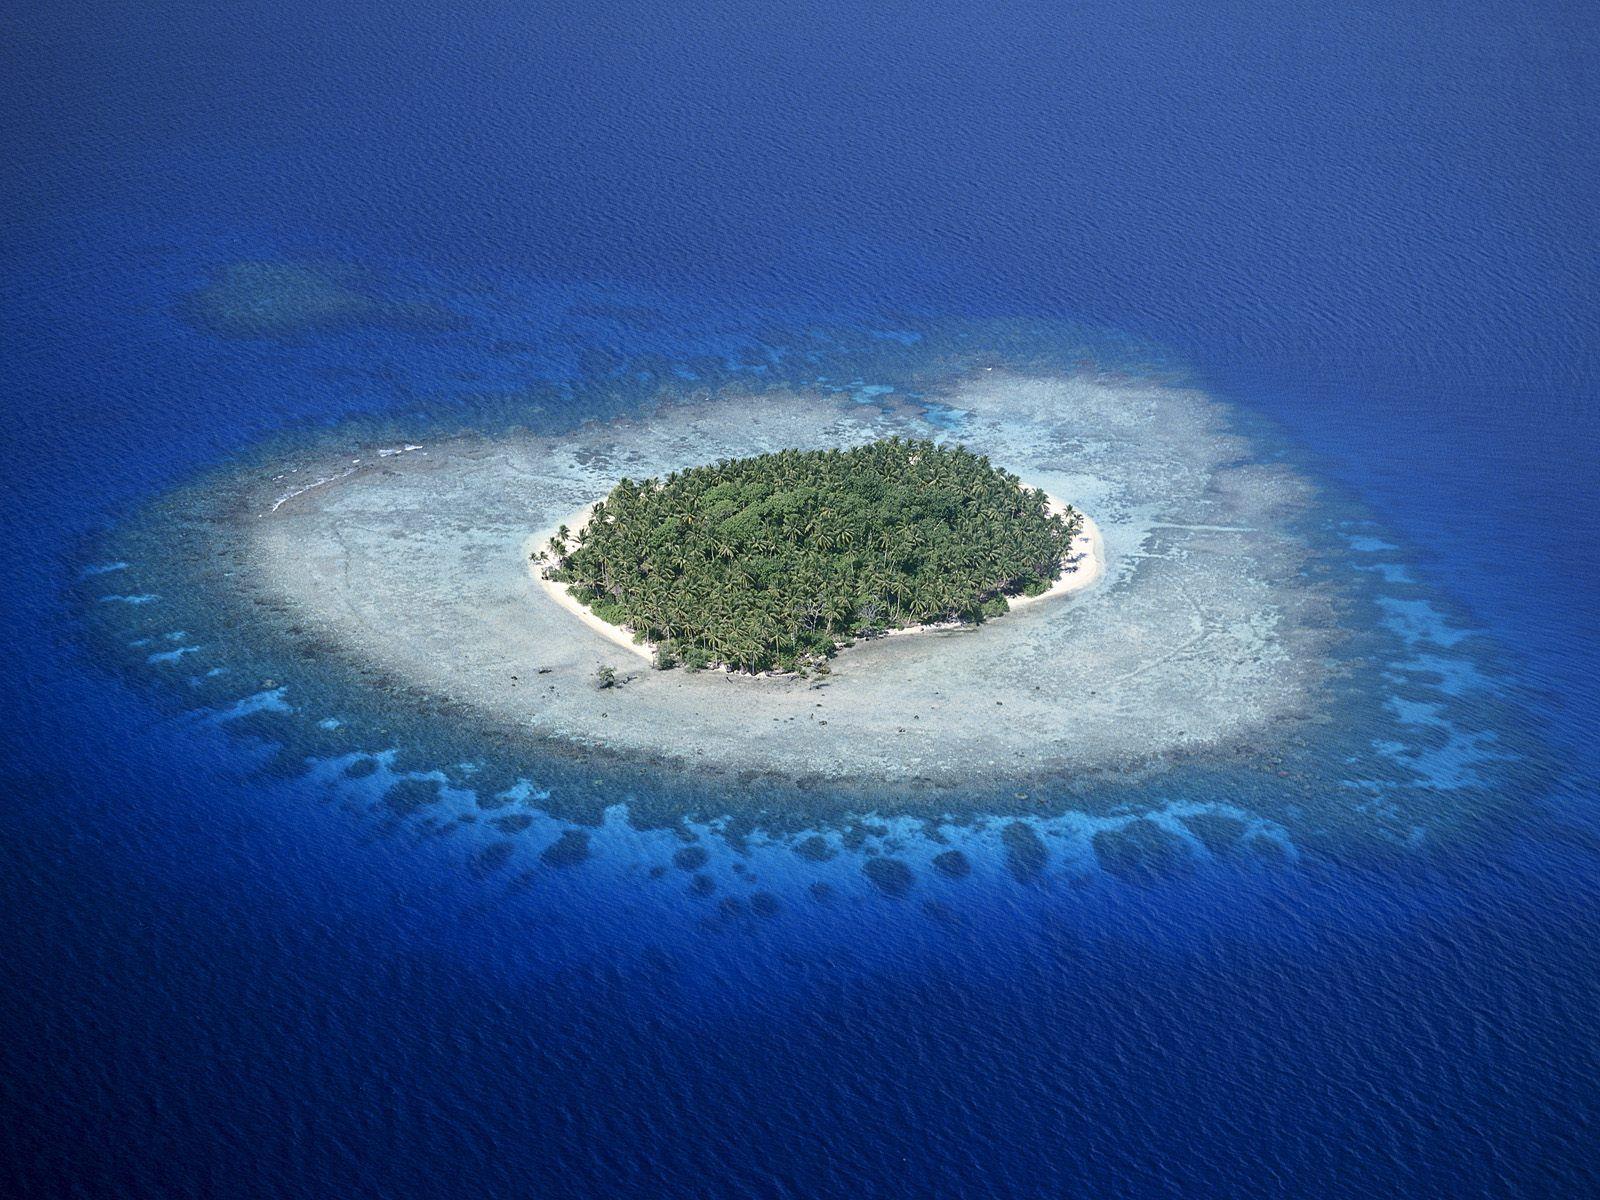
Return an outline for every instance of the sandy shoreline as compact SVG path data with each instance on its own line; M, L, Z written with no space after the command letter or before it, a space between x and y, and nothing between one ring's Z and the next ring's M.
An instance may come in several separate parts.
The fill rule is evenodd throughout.
M531 536L522 546L523 558L532 579L553 601L596 634L645 661L654 663L657 643L635 640L632 630L606 622L573 596L568 585L544 577L544 564L534 559L564 524L574 536L587 524L597 502L593 502ZM1098 525L1084 513L1082 528L1074 543L1076 554L1069 569L1064 569L1048 589L1036 596L1015 595L1007 598L1012 610L1062 598L1083 591L1099 581L1105 570L1105 555ZM890 637L973 628L954 621L891 629L885 632ZM1047 493L1048 510L1052 515L1064 513L1069 504Z

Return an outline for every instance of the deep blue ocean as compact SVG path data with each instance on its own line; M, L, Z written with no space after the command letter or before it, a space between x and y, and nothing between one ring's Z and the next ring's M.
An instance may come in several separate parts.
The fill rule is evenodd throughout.
M1600 1196L1600 324L1600 16L1569 2L1360 5L1165 2L809 3L147 3L11 0L0 14L0 474L6 654L0 660L0 1179L16 1197ZM803 903L809 878L716 844L720 896L759 873L777 914L693 897L616 808L595 822L591 861L519 875L332 795L325 781L267 767L264 745L107 661L86 629L82 591L101 539L151 499L260 442L370 414L440 420L541 380L594 380L639 355L759 366L765 330L945 322L1051 321L1123 344L1267 423L1322 480L1393 534L1396 557L1496 659L1542 761L1481 829L1417 852L1086 881L1057 865L1027 884L981 864L968 883ZM195 307L238 264L288 264L289 316Z

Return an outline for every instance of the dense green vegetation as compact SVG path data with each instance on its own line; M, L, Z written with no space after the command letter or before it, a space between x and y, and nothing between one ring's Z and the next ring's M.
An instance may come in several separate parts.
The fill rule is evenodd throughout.
M893 628L950 620L978 622L1007 610L1006 595L1039 594L1055 579L1083 520L1073 509L1052 516L1045 495L964 448L893 438L850 450L786 451L709 465L655 479L619 482L575 536L564 526L542 554L548 577L564 582L598 616L660 646L661 666L726 664L741 671L822 669L837 646Z

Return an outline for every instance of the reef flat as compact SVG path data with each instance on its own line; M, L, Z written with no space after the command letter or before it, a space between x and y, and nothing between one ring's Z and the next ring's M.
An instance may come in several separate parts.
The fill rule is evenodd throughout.
M381 835L451 836L502 863L508 837L543 846L538 867L608 852L602 828L716 836L737 847L829 844L844 852L893 855L925 875L946 870L950 847L1026 820L1058 865L1225 855L1402 854L1505 825L1512 801L1554 768L1530 731L1511 667L1467 611L1428 583L1423 562L1336 481L1258 415L1197 390L1153 353L1052 324L775 325L736 347L591 356L568 377L526 377L517 343L456 334L439 355L487 369L504 356L510 387L408 394L417 402L323 426L288 428L148 498L83 545L72 573L87 652L166 711L217 725L247 745L264 771L317 778ZM887 434L964 444L1090 516L1097 532L1065 589L976 627L856 641L824 681L655 672L615 625L588 632L527 560L527 542L591 504L619 480L767 449L860 443ZM621 686L597 688L605 665Z
M947 382L937 398L873 403L820 394L708 395L550 436L521 432L459 436L412 446L309 452L279 469L239 477L228 517L213 528L237 563L239 590L284 613L343 658L449 705L453 720L481 723L529 744L561 744L700 774L766 774L842 787L951 788L978 779L1117 772L1265 736L1267 728L1315 716L1331 624L1327 599L1302 577L1308 548L1292 528L1311 486L1289 466L1252 462L1246 442L1229 431L1221 408L1200 393L1156 384L977 370ZM1106 581L1068 602L1030 607L979 628L861 643L823 684L650 669L569 614L529 577L528 541L623 478L661 474L725 456L859 444L889 436L954 437L1094 515L1102 539ZM596 687L600 667L613 671L621 686Z

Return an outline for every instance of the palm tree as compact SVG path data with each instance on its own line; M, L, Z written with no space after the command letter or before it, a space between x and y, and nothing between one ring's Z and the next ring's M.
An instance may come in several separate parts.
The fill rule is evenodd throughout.
M985 600L1036 575L1054 577L1082 522L1075 510L1050 515L1044 496L962 447L894 438L850 449L803 452L791 449L637 482L624 478L598 506L570 549L571 532L563 525L549 544L555 564L581 596L607 599L631 626L663 645L755 669L775 662L799 667L830 651L833 638L881 626L978 612Z

